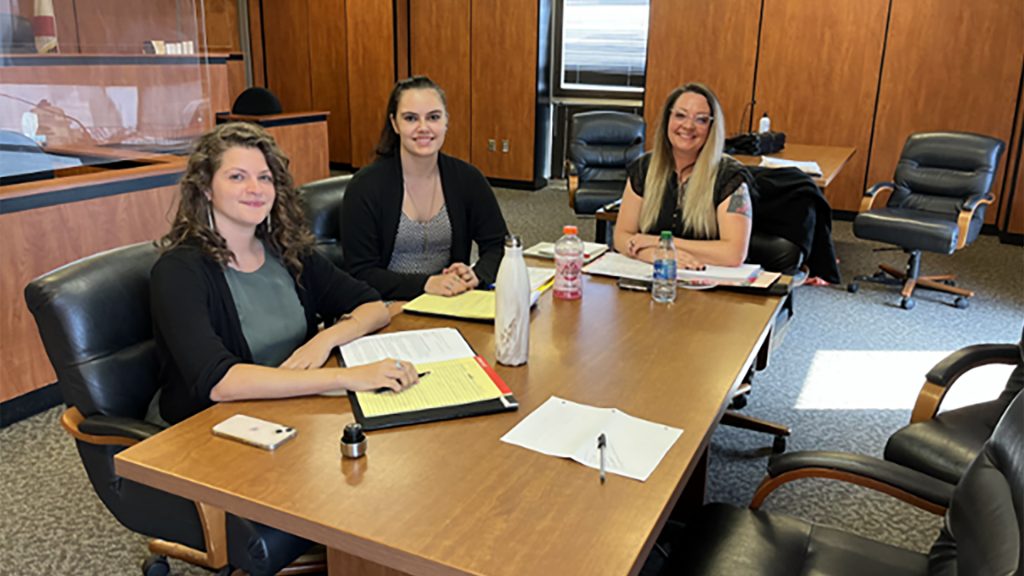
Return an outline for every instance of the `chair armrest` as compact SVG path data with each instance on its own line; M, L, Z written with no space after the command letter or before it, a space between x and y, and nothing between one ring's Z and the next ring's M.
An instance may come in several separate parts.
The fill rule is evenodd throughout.
M578 170L575 164L572 160L566 160L565 164L567 183L569 207L575 210L575 196L579 186L579 179Z
M879 182L867 189L864 193L859 211L861 213L866 212L871 209L878 193L884 190L895 190L899 186L895 183L891 182Z
M112 445L131 446L161 431L161 427L151 423L135 419L100 415L84 417L76 407L70 407L61 415L61 424L76 440L98 445Z
M771 458L768 465L768 474L757 489L750 505L750 509L758 509L770 493L785 483L802 478L823 478L840 480L866 487L892 496L929 512L939 515L944 514L952 497L955 486L904 466L869 456L839 452L804 451L779 455Z
M911 423L924 421L934 418L945 396L953 384L965 373L977 367L992 364L1015 364L1022 361L1020 347L1015 344L980 344L966 347L952 353L939 362L929 370L912 412Z
M956 250L963 248L966 244L971 222L978 207L989 204L994 203L994 197L990 194L968 196L963 203L958 219L958 240Z

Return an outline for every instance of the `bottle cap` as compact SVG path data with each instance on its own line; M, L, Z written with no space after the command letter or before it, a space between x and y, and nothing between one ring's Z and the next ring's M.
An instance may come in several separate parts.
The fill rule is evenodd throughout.
M563 234L569 234L576 235L578 234L578 230L577 226L573 225L565 225L563 228Z
M522 241L520 236L510 234L505 236L505 248L522 248Z
M344 428L342 436L340 440L340 447L342 455L347 458L359 458L365 454L367 445L367 439L360 424L354 422L349 424Z
M664 230L666 231L661 231L660 236L661 239L672 239L672 232L670 231Z

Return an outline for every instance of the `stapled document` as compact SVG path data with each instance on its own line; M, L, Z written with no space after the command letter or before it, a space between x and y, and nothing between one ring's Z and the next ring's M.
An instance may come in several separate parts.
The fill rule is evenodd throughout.
M684 430L634 417L614 408L600 408L577 403L552 396L502 437L501 441L552 456L568 458L594 469L600 469L600 455L596 440L603 433L606 441L606 471L645 482Z

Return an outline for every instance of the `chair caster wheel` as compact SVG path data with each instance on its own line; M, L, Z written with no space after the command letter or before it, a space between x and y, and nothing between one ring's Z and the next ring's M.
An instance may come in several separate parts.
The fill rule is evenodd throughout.
M954 306L958 309L967 309L969 306L969 299L962 297L957 297L954 301Z
M785 436L775 436L773 441L772 448L772 454L781 454L785 452L787 445L787 441Z
M858 292L860 287L858 282L850 282L847 286L846 288L849 293L854 294Z
M142 571L145 576L168 576L170 573L170 568L169 563L166 557L158 555L151 555L142 564Z
M901 299L900 304L901 308L907 310L911 310L915 307L916 303L914 299L909 297Z

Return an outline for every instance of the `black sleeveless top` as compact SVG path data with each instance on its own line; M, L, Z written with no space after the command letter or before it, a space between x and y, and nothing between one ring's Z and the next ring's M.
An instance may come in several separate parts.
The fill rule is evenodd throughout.
M662 199L662 205L657 218L655 227L649 232L656 234L663 230L671 230L675 237L686 239L718 239L716 238L697 238L692 231L684 233L683 226L683 210L679 200L677 175L673 173L668 182L668 188ZM732 157L723 156L719 168L712 200L712 210L716 209L721 203L732 195L743 183L747 184L748 190L752 191L752 178L746 167ZM627 173L631 187L638 196L644 197L644 185L652 154L646 153L628 166Z

